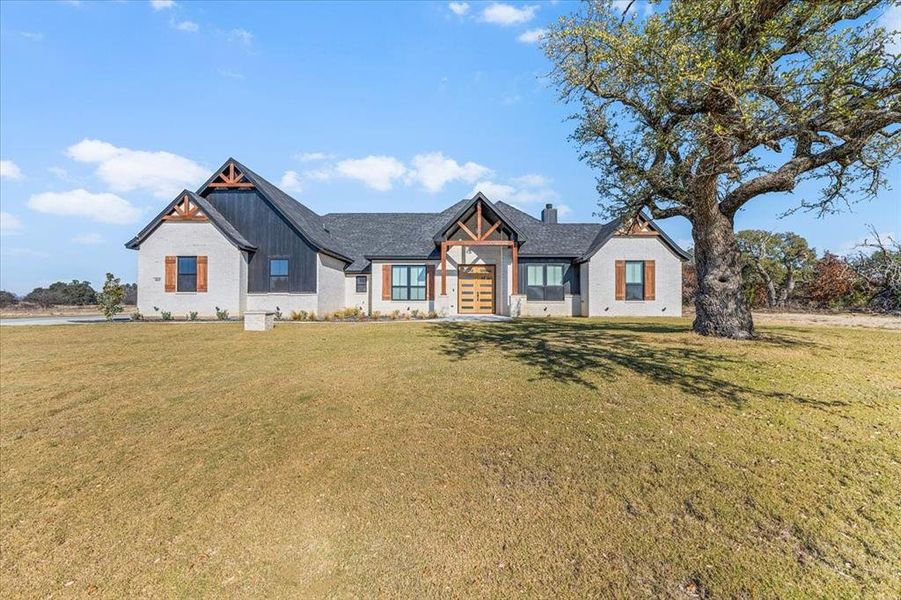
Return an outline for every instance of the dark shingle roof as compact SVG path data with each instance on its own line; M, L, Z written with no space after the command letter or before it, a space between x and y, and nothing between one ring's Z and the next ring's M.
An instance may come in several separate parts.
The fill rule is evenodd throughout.
M349 263L346 270L350 272L368 272L370 258L438 258L435 238L479 198L489 205L514 231L521 242L520 255L524 257L567 257L582 261L589 258L612 237L622 222L619 218L606 223L546 223L505 202L491 202L481 194L461 200L440 212L432 213L331 213L320 216L241 163L231 158L194 194L185 190L126 246L135 249L186 192L206 212L215 226L240 249L252 251L256 249L208 202L200 195L231 161L289 223L317 249ZM667 244L684 259L688 256L658 226L648 219Z
M345 241L333 235L326 229L320 216L287 194L267 180L233 158L229 158L214 174L211 178L198 189L198 194L204 193L208 186L229 163L233 162L251 183L269 200L288 222L296 228L302 236L318 249L348 262L353 261L347 250Z

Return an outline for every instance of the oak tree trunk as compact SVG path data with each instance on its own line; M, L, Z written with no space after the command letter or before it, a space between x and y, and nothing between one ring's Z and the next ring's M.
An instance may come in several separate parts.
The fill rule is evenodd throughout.
M751 314L742 289L741 258L734 232L732 220L723 214L715 202L711 202L706 210L699 210L694 213L692 230L698 283L698 290L695 298L696 314L693 326L694 331L702 335L746 339L753 337L753 324Z

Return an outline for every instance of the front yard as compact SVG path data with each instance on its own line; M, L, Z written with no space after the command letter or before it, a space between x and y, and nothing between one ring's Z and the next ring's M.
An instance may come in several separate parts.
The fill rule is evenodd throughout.
M499 323L280 324L268 334L244 333L240 324L146 324L5 328L0 333L0 468L0 587L9 595L154 595L387 596L510 595L718 597L749 596L895 596L901 587L901 341L898 331L800 326L763 326L761 340L751 343L704 339L688 333L689 321L575 320Z

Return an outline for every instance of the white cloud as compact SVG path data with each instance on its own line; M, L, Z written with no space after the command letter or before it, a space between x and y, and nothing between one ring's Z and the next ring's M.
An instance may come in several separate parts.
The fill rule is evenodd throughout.
M501 3L492 3L482 11L481 20L486 22L503 26L508 26L522 24L526 23L533 19L539 7L535 5L522 6L521 8L509 4Z
M242 28L235 28L230 31L228 35L229 41L236 42L249 47L253 42L254 37L252 33Z
M517 38L520 43L533 44L542 41L544 37L547 33L547 29L543 28L537 28L535 29L528 30L520 34Z
M24 177L19 167L11 160L0 160L0 178L4 178L14 180L22 180Z
M459 16L463 16L467 14L470 9L470 5L465 2L450 2L447 7L455 14Z
M325 181L332 178L334 174L329 168L322 169L308 170L304 172L303 177L304 179L321 181Z
M892 54L901 54L901 5L896 4L892 4L880 18L878 24L893 33L893 39L886 47L887 51Z
M199 30L199 25L193 21L187 20L182 21L172 21L171 25L174 28L181 31L191 32L195 32Z
M172 153L161 151L144 151L118 147L104 141L85 139L67 149L66 154L75 161L98 164L96 175L117 192L127 192L137 190L145 190L160 198L171 198L184 188L195 187L207 179L210 170L189 159Z
M412 160L412 167L408 174L410 182L418 182L430 193L440 192L447 183L458 180L470 183L491 174L491 169L473 162L467 162L461 165L452 159L445 157L440 151L416 155Z
M361 159L349 159L340 161L336 167L338 173L343 176L361 181L367 186L380 191L387 191L392 189L394 180L401 178L407 173L406 167L394 157L378 155L371 155Z
M39 32L20 31L20 35L25 38L32 41L39 42L44 39L44 34Z
M0 211L0 234L5 235L18 235L25 229L22 223L16 216L4 211Z
M156 11L173 8L176 4L174 0L150 0L150 3L154 11Z
M474 186L471 193L475 194L479 190L492 201L503 201L523 210L533 210L528 206L540 203L555 203L560 196L549 186L550 181L541 175L529 174L511 180L507 183L500 183L488 180L479 181ZM558 214L562 216L571 212L567 205L557 205Z
M538 174L527 174L522 176L518 177L513 180L516 184L526 187L547 187L551 182L549 179L542 175Z
M83 189L76 189L66 192L47 192L34 195L30 197L27 204L32 209L38 212L63 216L76 216L85 217L99 222L115 224L124 224L133 223L141 217L141 211L126 200L112 193L93 193Z
M86 233L77 235L72 238L72 242L82 245L96 245L101 244L105 241L101 235L96 233Z
M302 184L300 175L296 171L288 170L283 174L278 187L287 192L292 193L298 193L302 192Z
M295 159L301 162L310 162L328 160L334 158L334 156L330 154L322 152L308 152L306 153L299 153L294 155Z

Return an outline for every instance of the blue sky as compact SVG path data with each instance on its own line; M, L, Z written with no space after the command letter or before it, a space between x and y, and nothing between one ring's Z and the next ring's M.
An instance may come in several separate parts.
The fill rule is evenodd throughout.
M542 27L579 6L572 3L244 3L133 2L0 2L0 186L0 288L22 293L57 280L88 279L98 287L106 270L134 282L138 255L122 245L184 187L195 188L229 156L233 156L317 211L437 211L480 188L493 200L505 199L537 215L545 201L563 206L562 221L599 221L593 175L568 138L574 123L565 119L575 108L561 105L544 78L550 67L535 42ZM736 227L797 231L819 250L847 252L873 222L881 232L901 232L898 195L901 191L901 174L897 166L889 176L895 190L843 214L820 219L804 213L781 219L775 216L799 201L785 195L756 199L738 216ZM662 223L675 240L690 244L689 224L681 218Z

